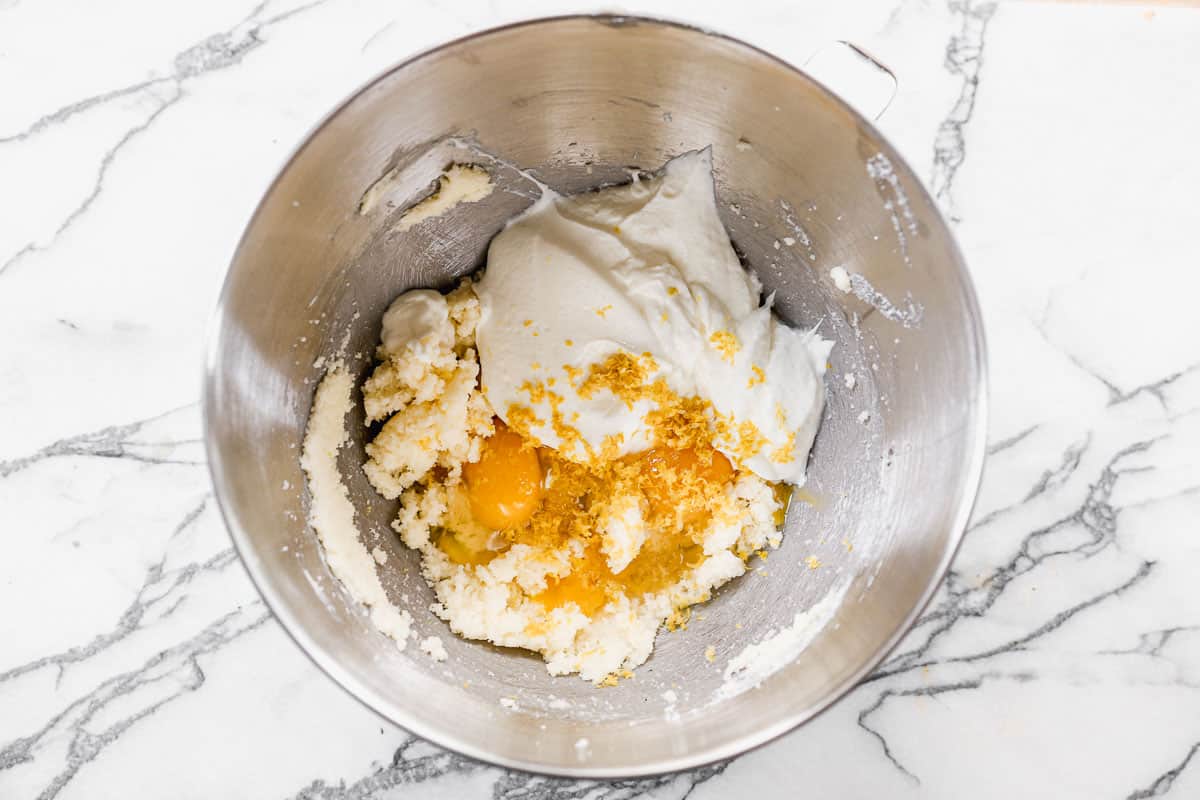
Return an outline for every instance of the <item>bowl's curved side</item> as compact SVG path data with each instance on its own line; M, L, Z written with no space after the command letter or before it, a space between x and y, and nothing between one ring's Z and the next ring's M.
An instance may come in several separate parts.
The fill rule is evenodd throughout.
M468 756L510 767L576 777L617 778L685 769L739 754L795 727L833 703L880 663L934 594L966 527L980 480L986 444L986 352L978 304L960 252L928 192L873 126L798 70L742 42L687 26L626 17L563 17L517 24L467 37L415 57L374 80L324 119L289 159L253 216L234 257L211 327L203 377L205 439L217 500L248 571L277 617L306 653L353 696L418 735ZM515 163L534 166L558 188L579 188L605 165L654 167L672 154L712 144L721 196L739 206L725 218L736 240L793 322L814 323L840 303L834 324L846 355L834 357L834 373L855 369L873 400L871 426L855 426L860 399L831 381L831 406L814 457L814 485L845 494L819 509L791 514L788 527L846 525L857 533L853 556L835 540L820 545L831 570L810 575L796 564L780 564L775 579L716 599L686 638L671 638L631 683L606 691L603 708L590 688L552 682L538 664L454 640L446 671L400 653L377 634L331 578L305 521L305 500L299 471L297 457L320 359L334 352L352 320L359 320L344 351L352 368L364 369L379 314L395 293L409 286L443 282L474 267L503 218L529 200L515 193L499 200L482 218L461 217L416 243L391 238L384 218L356 213L361 193L392 166L439 170L449 134L468 132ZM702 692L674 723L645 711L654 681L674 678L708 691L722 676L688 649L715 639L729 656L844 579L849 585L843 607L803 656L753 690L708 706ZM907 327L884 305L834 293L824 272L837 263L864 277L878 296L924 308L922 324ZM571 716L506 712L495 701L506 685L529 693L532 706L557 692L577 698ZM792 233L804 246L782 254L771 242ZM372 535L388 514L382 503L365 518ZM416 572L395 591L422 592ZM802 537L788 536L782 554L798 554ZM349 463L352 492L369 492Z

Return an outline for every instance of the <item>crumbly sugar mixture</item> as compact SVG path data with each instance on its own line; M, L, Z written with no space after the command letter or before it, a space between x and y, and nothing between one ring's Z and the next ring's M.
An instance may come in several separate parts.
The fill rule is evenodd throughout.
M423 573L437 595L433 609L459 636L540 652L553 675L572 674L602 685L615 682L649 657L658 628L685 626L690 605L707 600L715 588L746 572L749 557L779 543L778 528L787 493L761 478L712 446L716 436L735 441L738 434L704 398L678 396L658 375L652 356L619 351L568 376L526 382L527 403L511 403L500 417L485 398L475 340L481 305L469 278L447 295L421 290L402 294L385 315L377 366L362 387L368 421L384 423L367 448L366 474L380 494L401 501L394 528L406 545L421 552ZM625 454L615 438L594 447L573 427L571 417L556 412L567 392L583 398L604 395L629 408L648 408L644 420L654 439L647 448ZM533 431L552 427L560 446L544 447Z

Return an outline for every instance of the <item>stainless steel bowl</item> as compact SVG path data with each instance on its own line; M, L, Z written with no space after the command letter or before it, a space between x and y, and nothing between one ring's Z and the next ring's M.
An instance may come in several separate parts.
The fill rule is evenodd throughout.
M790 730L831 704L873 668L910 625L939 583L966 523L980 476L985 440L984 346L979 313L961 256L931 199L899 156L869 123L804 73L742 42L685 26L625 17L571 17L535 21L481 33L418 56L373 81L328 117L302 144L265 195L232 261L209 344L204 401L207 445L216 492L237 547L265 599L297 642L330 676L370 707L422 737L466 755L512 767L573 776L616 777L677 770L733 756ZM305 519L307 498L297 456L322 359L341 349L360 376L367 369L384 307L400 292L418 286L446 287L481 265L489 239L538 193L528 173L563 192L626 179L629 167L656 168L672 155L712 145L723 218L747 265L759 275L785 319L835 338L824 423L811 456L811 503L793 502L782 548L703 607L685 631L661 634L654 655L629 681L600 690L575 678L551 678L536 657L458 639L427 609L433 596L388 526L395 507L374 494L360 473L364 428L359 414L342 465L368 543L388 551L385 588L413 613L420 635L441 635L451 658L439 665L411 646L403 653L375 630L330 574ZM753 689L733 692L721 673L731 657L784 626L833 591L836 611L804 651ZM395 219L453 161L481 163L495 175L498 192L401 233ZM851 295L834 289L828 273L836 265L862 276ZM375 207L361 214L360 201L372 185Z

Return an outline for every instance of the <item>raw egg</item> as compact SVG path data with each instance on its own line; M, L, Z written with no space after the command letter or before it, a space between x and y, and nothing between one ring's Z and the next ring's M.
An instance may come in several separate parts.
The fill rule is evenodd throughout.
M681 489L698 481L718 485L728 482L734 476L734 470L727 457L713 448L702 454L692 447L677 449L659 445L633 457L645 481L642 488L651 505L652 512L657 515L670 514L674 509Z
M463 472L472 514L478 522L494 530L504 530L516 527L528 521L541 503L543 474L536 450L525 442L522 437L497 420L494 434L485 441L479 461L464 465Z
M724 483L733 476L733 468L727 457L715 449L708 451L704 460L696 449L691 447L679 449L662 446L650 449L640 455L642 470L655 480L672 477L671 473L680 478L686 475L694 475L711 483Z

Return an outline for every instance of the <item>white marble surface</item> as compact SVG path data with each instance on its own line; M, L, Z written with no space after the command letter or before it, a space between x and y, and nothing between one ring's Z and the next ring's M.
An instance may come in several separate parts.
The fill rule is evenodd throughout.
M973 525L948 579L919 625L879 672L812 724L748 756L692 774L614 784L574 784L481 767L415 740L354 702L313 667L269 616L230 549L204 470L197 401L201 345L207 316L243 222L284 155L326 110L365 79L415 50L503 20L591 6L494 0L262 0L193 3L0 0L0 542L0 798L452 798L985 797L1200 797L1200 315L1197 311L1200 215L1200 9L1114 5L924 1L692 3L686 17L744 37L797 63L837 37L861 41L901 75L900 94L880 124L938 195L965 249L984 307L992 360L992 452ZM638 10L679 16L665 0Z

